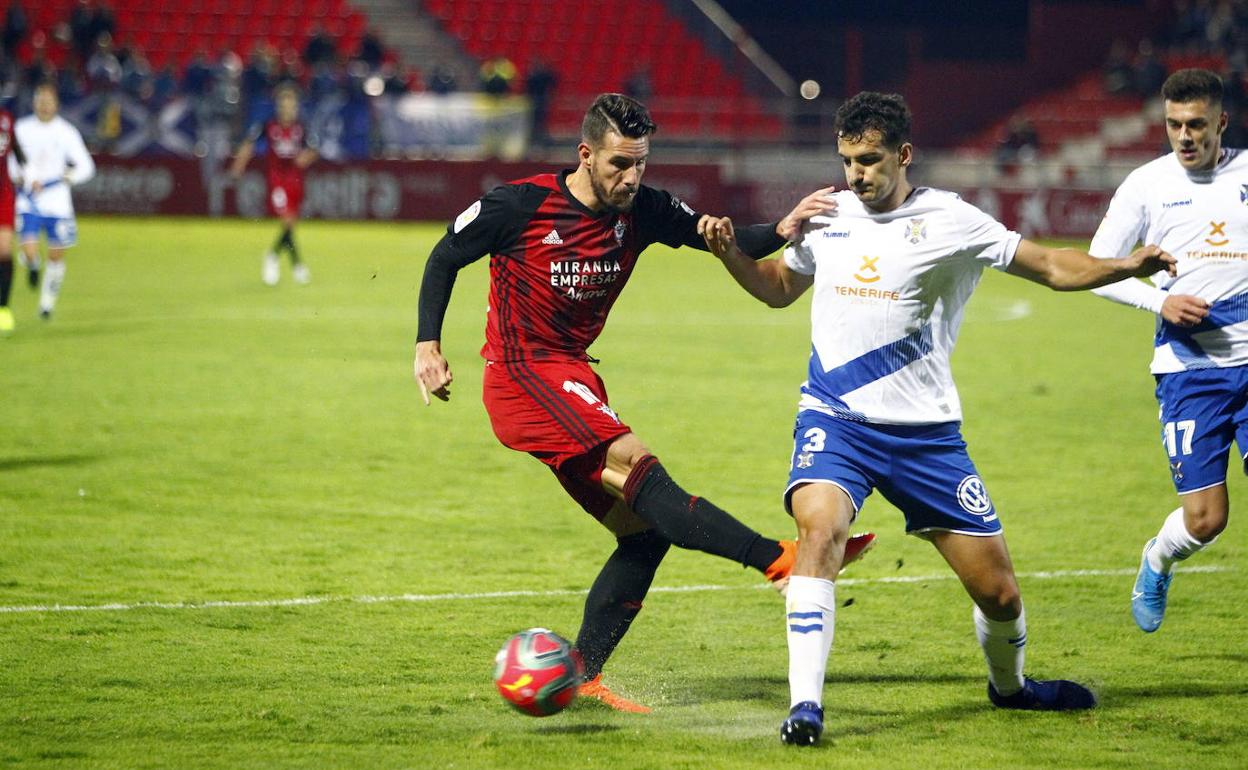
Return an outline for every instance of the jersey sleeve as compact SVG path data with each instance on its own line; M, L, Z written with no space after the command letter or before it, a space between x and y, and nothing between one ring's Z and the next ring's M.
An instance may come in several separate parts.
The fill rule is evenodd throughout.
M1135 183L1135 177L1128 177L1115 193L1111 201L1106 214L1099 226L1089 248L1089 254L1099 258L1116 258L1128 254L1143 237L1148 225L1147 209Z
M523 224L520 215L520 193L514 185L501 185L496 187L466 209L449 224L444 239L456 253L474 260L484 255L501 251L513 244Z
M1135 278L1129 278L1119 282L1092 289L1092 293L1115 302L1155 313L1160 315L1165 298L1169 295L1164 291Z
M788 244L784 249L782 257L786 266L795 272L804 275L813 275L816 269L813 252L810 246L810 240L811 224L809 220L802 223L800 235L796 242Z
M74 185L80 185L90 180L95 174L96 169L94 161L87 149L79 131L71 125L67 125L65 132L65 148L69 167L69 184Z
M495 188L466 209L449 225L446 233L435 246L426 264L419 295L417 342L440 339L444 319L458 271L488 254L501 252L513 246L526 220L520 209L520 195L514 186L505 185Z
M956 253L959 257L976 261L1002 271L1009 267L1021 242L1021 235L1006 228L1003 224L968 202L958 199L952 209L958 228L960 245Z
M705 251L705 244L697 233L697 223L702 216L686 203L666 191L642 186L638 194L636 203L637 219L645 245L657 242L673 247L684 245L695 247L701 246Z

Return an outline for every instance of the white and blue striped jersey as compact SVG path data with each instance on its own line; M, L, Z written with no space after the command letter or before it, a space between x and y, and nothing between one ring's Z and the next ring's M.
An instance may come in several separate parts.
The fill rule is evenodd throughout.
M86 148L81 135L71 122L57 115L46 123L33 114L16 120L14 132L26 158L25 166L19 165L14 154L10 154L8 161L10 178L21 180L16 203L17 214L36 214L45 217L67 219L75 216L69 186L83 184L95 175L95 163ZM39 192L32 192L35 181L41 182L42 188Z
M1225 149L1217 166L1210 172L1188 173L1172 152L1135 169L1119 187L1090 246L1091 255L1102 258L1120 257L1130 252L1138 242L1158 245L1177 259L1177 277L1161 272L1151 278L1155 289L1132 279L1094 291L1112 300L1159 312L1167 293L1199 296L1211 304L1209 316L1194 328L1177 327L1158 317L1151 371L1155 374L1248 364L1248 153Z
M837 211L807 221L797 242L786 249L783 257L790 270L815 277L812 305L812 350L807 381L802 385L799 409L813 409L841 418L881 424L918 425L960 421L961 409L949 362L967 302L987 265L1002 270L1009 266L1022 238L950 191L917 187L899 208L879 214L865 207L850 190L836 193Z

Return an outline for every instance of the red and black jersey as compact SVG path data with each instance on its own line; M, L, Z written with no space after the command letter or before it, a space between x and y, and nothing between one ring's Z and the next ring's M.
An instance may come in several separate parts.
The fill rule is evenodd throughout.
M444 241L463 264L490 253L490 292L483 357L491 360L544 359L587 359L587 349L601 333L609 312L631 274L641 252L652 243L661 242L671 246L703 244L695 229L700 215L668 193L642 185L629 212L592 212L577 200L566 187L566 173L539 175L496 187L452 222Z
M295 164L296 157L307 148L315 148L303 124L298 121L285 125L276 120L270 120L252 129L248 138L254 143L263 143L268 175L272 177L279 177L299 176L304 171Z
M700 215L672 194L642 185L629 212L593 212L578 201L566 186L569 170L558 174L544 174L498 186L462 213L430 254L421 288L418 341L439 339L456 271L490 253L490 294L483 356L490 360L586 360L588 348L600 335L609 311L630 276L641 252L652 243L708 249L696 230ZM758 258L778 250L784 243L770 223L737 229L737 243L745 253Z

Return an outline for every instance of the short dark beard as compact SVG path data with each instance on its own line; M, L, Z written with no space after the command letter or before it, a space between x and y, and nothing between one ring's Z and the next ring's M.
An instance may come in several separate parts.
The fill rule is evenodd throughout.
M627 212L631 208L635 195L624 207L616 206L610 202L608 191L602 185L596 177L591 167L589 170L589 178L592 190L596 198L607 212L615 214Z

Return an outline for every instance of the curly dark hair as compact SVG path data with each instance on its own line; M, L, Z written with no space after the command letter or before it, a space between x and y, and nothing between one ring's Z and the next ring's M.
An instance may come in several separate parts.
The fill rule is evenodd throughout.
M836 112L835 127L838 136L851 141L858 141L869 131L878 131L881 135L883 145L894 150L910 140L911 124L911 112L900 94L886 94L868 91L859 93L844 102Z
M623 137L635 139L645 137L654 133L658 129L646 107L640 102L626 95L615 93L604 93L597 97L586 112L582 125L582 137L587 144L596 145L600 144L608 130L613 131Z
M1176 71L1167 78L1162 86L1161 93L1165 100L1180 103L1206 100L1211 104L1221 104L1223 100L1223 82L1219 76L1210 70L1198 68L1189 68Z

